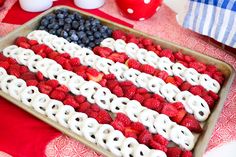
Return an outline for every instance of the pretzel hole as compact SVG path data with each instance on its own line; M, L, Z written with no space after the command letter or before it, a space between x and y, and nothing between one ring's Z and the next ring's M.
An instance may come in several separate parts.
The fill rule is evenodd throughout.
M44 110L46 109L41 106L38 108L44 111L46 111Z
M95 135L93 133L90 137L94 139L95 139Z
M200 111L199 110L199 115L204 116L204 112Z

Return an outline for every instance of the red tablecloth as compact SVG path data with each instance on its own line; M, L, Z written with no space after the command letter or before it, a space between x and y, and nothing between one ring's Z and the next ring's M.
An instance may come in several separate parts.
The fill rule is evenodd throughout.
M160 37L179 44L186 47L190 48L199 52L225 61L230 64L236 69L236 59L235 57L212 45L202 36L188 30L186 30L180 27L175 20L175 13L170 10L169 8L164 5L151 19L145 21L139 22L128 20L121 16L113 0L107 0L106 3L100 10L118 19L125 21L130 24L134 26L134 28ZM208 150L220 145L236 139L236 81L235 79L229 94L226 101L223 110L209 144ZM80 143L66 136L60 136L50 142L47 146L46 151L46 155L51 157L60 156L99 156L91 150L86 147ZM0 23L0 35L4 35L18 26L6 23ZM7 13L9 8L13 5L16 0L7 0L7 5L5 10L1 11L0 16L0 22L5 17Z

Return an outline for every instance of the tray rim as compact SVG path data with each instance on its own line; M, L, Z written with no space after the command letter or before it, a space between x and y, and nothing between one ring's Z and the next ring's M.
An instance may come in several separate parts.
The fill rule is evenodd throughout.
M197 55L203 58L208 58L213 62L218 62L227 68L230 72L228 79L227 79L222 87L224 87L224 92L222 91L219 93L221 97L220 101L217 104L207 121L208 123L209 119L211 119L212 121L212 125L208 126L207 125L208 129L203 133L202 133L200 137L207 138L207 141L203 141L199 143L199 138L195 146L195 148L193 152L195 157L201 157L204 153L207 147L210 140L210 136L213 132L217 121L220 116L221 111L224 106L224 103L230 90L230 88L234 80L235 76L235 70L232 65L214 57L204 54L179 45L173 42L148 34L132 28L125 26L119 24L114 22L95 15L89 13L84 11L78 10L78 8L74 8L63 5L59 5L51 8L48 10L42 13L25 23L1 39L0 38L0 43L6 40L7 40L17 32L21 31L29 25L35 23L35 21L40 19L47 14L57 9L63 8L67 8L70 10L79 12L84 15L87 16L92 16L106 23L108 23L120 28L123 29L136 33L139 35L146 36L156 41L154 42L161 42L168 45L182 50L192 54ZM70 133L74 134L73 133L70 129L61 128L58 129L58 126L53 125L57 125L61 126L57 123L56 124L52 124L46 120L50 118L45 118L46 116L43 118L38 118L64 133L86 145L98 152L106 156L115 156L101 147L92 143L88 141L82 137L84 139L77 139L76 134L72 135ZM13 100L15 102L14 104L30 113L37 117L38 117L39 113L32 113L32 111L21 107L17 104L22 102L16 102ZM7 99L7 100L10 98L8 98L3 95L5 94L0 92L0 95ZM195 152L196 148L201 150L200 152ZM204 134L207 133L208 137L202 137L207 135ZM201 143L201 148L197 148ZM212 119L213 115L216 119ZM91 143L87 145L86 142L87 142ZM106 153L105 154L102 152L106 151ZM89 145L91 144L95 146L93 146ZM217 111L219 112L215 112L215 110ZM1 48L1 43L0 46Z

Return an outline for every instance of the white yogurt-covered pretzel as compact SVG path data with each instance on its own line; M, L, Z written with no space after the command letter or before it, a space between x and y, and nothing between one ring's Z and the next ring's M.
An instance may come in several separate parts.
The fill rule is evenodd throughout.
M50 99L48 95L39 93L40 94L36 94L33 99L31 103L31 104L36 111L44 115L46 115L46 111L45 113L47 105L48 104Z

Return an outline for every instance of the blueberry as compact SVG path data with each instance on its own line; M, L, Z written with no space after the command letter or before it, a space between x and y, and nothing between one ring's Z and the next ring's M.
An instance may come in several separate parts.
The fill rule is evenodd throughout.
M80 44L83 42L80 40L78 40L77 43Z
M86 21L85 23L85 27L90 27L91 25L89 21Z
M69 33L69 35L76 34L76 31L74 30L70 30Z
M74 18L76 17L72 14L71 14L66 17L70 18L72 20L76 19Z
M85 29L86 31L90 31L90 26L86 26L88 27L85 26Z
M98 30L96 26L92 26L90 30L93 32L99 31Z
M59 19L63 19L65 17L64 14L59 13L58 15L57 13L57 18Z
M77 21L73 21L72 24L72 28L77 29L79 27L79 23Z
M78 31L84 31L85 29L84 25L80 25L78 29Z
M94 36L88 36L88 38L90 41L94 41L95 37L94 39Z
M86 22L85 21L84 19L80 19L79 21L80 25L82 25Z
M112 35L112 31L113 30L109 29L107 31L108 36L111 36Z
M69 37L68 36L68 33L64 30L62 30L60 35L65 38Z
M56 32L57 35L60 36L62 31L62 29L58 29Z
M47 15L46 14L45 19L49 20L53 18L55 18L56 15L53 13Z
M57 14L57 12L60 13L68 13L68 9L66 8L62 8L55 11Z
M102 37L100 36L103 35L99 32L95 32L94 35L94 37L98 39Z
M102 40L100 39L96 39L94 43L96 44L94 45L100 45L100 44Z
M92 48L96 46L94 42L91 42L87 45Z
M57 19L53 18L49 20L50 25L51 23L55 23L57 21L55 20Z
M80 47L85 47L85 44L82 43L78 45L82 46Z
M69 24L65 24L64 26L64 30L68 32L70 31L71 27L71 25Z
M70 37L68 37L65 39L69 42L71 42L71 41Z
M69 24L72 23L72 19L67 17L65 20L65 22Z
M59 19L58 22L59 26L63 26L65 24L64 19Z
M75 19L79 20L83 18L82 17L80 13L76 12L74 13L73 13L75 17Z
M56 22L53 26L53 30L54 29L56 30L60 28L59 24L57 23Z
M78 37L81 39L85 37L86 35L83 31L79 31L81 32L78 32Z
M100 22L98 19L95 19L91 21L91 25L95 26L101 23Z
M42 26L47 26L49 23L49 19L48 21L45 17L45 19L42 19L40 23Z
M89 40L86 36L82 38L82 43L86 45L87 44L89 43Z
M108 36L108 34L106 33L102 33L102 38L107 38Z
M47 26L48 29L52 29L54 26L54 24L52 23Z
M51 29L50 31L49 29L49 33L55 35L56 34L56 30L55 29Z
M73 41L77 41L79 39L77 35L76 34L72 34L70 37L71 40Z
M86 34L89 36L93 35L93 32L89 31L86 31Z
M46 29L45 26L39 26L39 28L37 29L41 30L45 30Z

